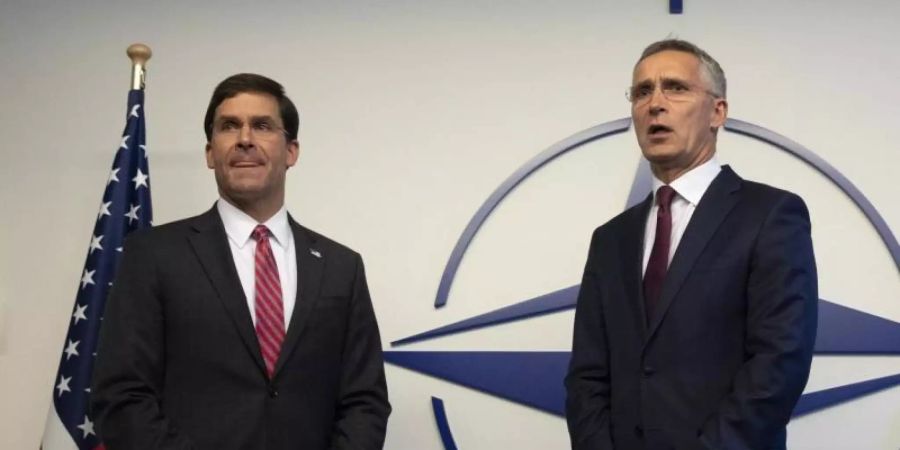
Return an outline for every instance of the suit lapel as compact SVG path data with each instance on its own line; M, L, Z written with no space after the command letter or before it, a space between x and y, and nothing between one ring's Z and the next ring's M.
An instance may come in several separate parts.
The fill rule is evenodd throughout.
M656 314L650 321L648 339L650 340L663 319L667 311L693 267L698 258L703 251L716 230L738 201L739 197L736 193L740 189L741 179L727 166L723 166L721 171L707 190L695 210L679 244L664 281Z
M620 251L622 267L622 273L628 304L631 310L634 323L639 324L642 337L647 335L647 325L642 283L642 268L644 237L647 216L652 205L653 197L652 192L637 208L633 208L630 212L623 238L620 242Z
M210 211L198 217L192 225L195 233L189 236L189 240L206 274L227 311L243 342L261 371L265 374L265 367L242 286L234 264L227 237L219 215L214 206Z
M298 224L289 216L289 221L293 235L296 255L297 279L297 291L294 309L290 320L289 325L275 369L274 377L277 377L281 369L294 350L311 313L314 304L318 301L324 262L328 255L323 253L317 245L316 238L307 230Z

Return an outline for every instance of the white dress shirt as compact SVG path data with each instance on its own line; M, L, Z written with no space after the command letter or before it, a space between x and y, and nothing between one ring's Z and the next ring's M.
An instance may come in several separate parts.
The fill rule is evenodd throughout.
M672 233L667 263L671 263L686 228L701 198L721 170L721 168L714 155L710 160L689 171L670 183L669 185L676 193L671 205L672 227ZM645 230L643 259L642 274L646 271L656 234L658 206L656 202L656 191L665 184L653 175L652 186L654 196L653 203L647 219Z
M245 296L254 326L256 322L255 299L255 260L256 242L252 237L252 232L258 224L254 219L221 197L217 203L217 209L222 219L235 265ZM296 251L292 232L288 221L286 209L283 205L280 210L263 224L271 231L270 244L277 267L282 292L285 332L288 327L296 301L297 285Z

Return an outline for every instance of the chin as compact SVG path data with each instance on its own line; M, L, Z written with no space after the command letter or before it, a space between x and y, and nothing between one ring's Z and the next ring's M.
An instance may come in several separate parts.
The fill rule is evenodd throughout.
M262 187L258 185L242 184L231 184L224 189L230 198L237 200L252 200L259 197L263 191Z
M263 177L256 176L251 174L233 174L227 178L226 184L229 190L236 192L243 191L252 191L261 189L264 184Z
M663 165L669 162L676 160L680 156L679 152L668 145L654 145L650 144L646 149L642 149L643 156L651 163Z

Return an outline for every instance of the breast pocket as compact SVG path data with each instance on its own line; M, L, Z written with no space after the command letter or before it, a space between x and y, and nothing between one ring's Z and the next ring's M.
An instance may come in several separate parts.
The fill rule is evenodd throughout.
M345 295L329 295L320 297L314 305L314 309L346 309L348 306L350 301L350 297Z
M699 258L691 269L691 273L699 273L718 272L723 271L733 273L737 273L746 272L748 261L747 255L735 253L736 252L708 253Z
M312 334L318 339L334 340L344 335L347 322L349 307L349 298L344 296L328 296L317 299L312 306L306 311L309 315L308 320Z

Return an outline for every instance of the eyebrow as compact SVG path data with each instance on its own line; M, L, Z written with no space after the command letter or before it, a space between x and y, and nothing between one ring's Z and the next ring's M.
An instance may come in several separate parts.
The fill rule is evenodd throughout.
M691 84L686 80L675 77L668 76L658 79L663 84L672 83ZM645 79L633 85L636 87L642 87L655 85L655 81L651 79Z
M277 125L277 120L273 117L269 115L261 115L257 116L253 116L249 117L250 122L257 122L261 120L265 120L273 122ZM227 121L241 122L243 120L236 116L232 115L223 115L217 118L216 123L221 123Z

